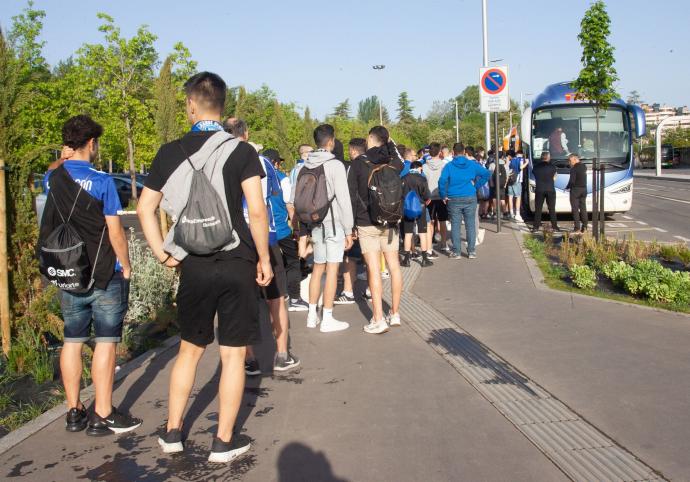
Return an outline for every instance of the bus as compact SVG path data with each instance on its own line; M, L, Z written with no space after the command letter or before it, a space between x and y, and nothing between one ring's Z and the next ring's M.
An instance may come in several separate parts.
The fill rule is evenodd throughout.
M549 86L533 100L532 105L523 112L521 124L523 150L529 161L528 176L524 176L523 204L531 213L535 210L535 180L531 169L540 159L543 152L550 152L553 165L557 166L556 193L556 212L561 213L571 213L569 194L565 189L569 180L568 154L575 152L588 167L588 185L587 210L592 211L591 165L596 154L596 116L594 108L585 101L576 99L576 93L568 81ZM646 131L645 113L639 106L628 104L618 98L610 104L607 110L600 111L599 129L601 162L606 165L604 186L605 192L604 210L608 214L628 212L632 207L634 162L632 144L635 138L643 136Z

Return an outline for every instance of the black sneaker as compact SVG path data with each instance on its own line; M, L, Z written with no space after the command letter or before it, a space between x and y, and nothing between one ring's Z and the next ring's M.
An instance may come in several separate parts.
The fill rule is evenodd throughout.
M82 409L74 408L70 409L66 416L66 430L70 432L77 432L81 431L85 429L88 423L88 418L86 409L82 405Z
M288 311L293 312L304 311L308 311L310 305L306 301L300 298L295 299L290 299L288 305Z
M355 303L355 299L354 296L350 296L345 294L346 293L342 293L334 300L334 304L340 305L353 304Z
M250 450L251 444L249 437L241 434L234 434L230 442L224 442L218 438L214 437L208 461L214 463L228 463Z
M421 262L421 266L424 267L428 267L433 266L434 263L426 257L423 257Z
M142 424L142 420L119 412L113 407L111 413L106 417L101 417L93 411L89 416L89 422L86 434L90 436L102 436L125 433L133 430L137 428Z
M163 453L170 454L182 452L184 449L182 439L182 432L178 429L172 429L159 436L158 441Z
M438 253L437 253L433 250L427 252L427 257L430 259L438 259L439 257Z
M253 359L245 361L245 372L247 376L256 376L261 375L261 372L259 364L257 360L256 359Z
M276 356L273 369L278 372L286 372L295 369L300 366L300 360L296 357L289 353L286 359Z

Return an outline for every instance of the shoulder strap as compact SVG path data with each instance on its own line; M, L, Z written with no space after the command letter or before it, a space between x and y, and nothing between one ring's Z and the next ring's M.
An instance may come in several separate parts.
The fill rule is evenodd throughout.
M70 220L74 212L79 196L83 189L84 184L89 180L90 180L93 175L89 175L80 185L79 191L78 191L71 208L68 216L66 220L62 214L54 197L52 188L50 191L50 195L53 200L53 204L55 205L55 208L59 215L63 223L63 224L67 224Z

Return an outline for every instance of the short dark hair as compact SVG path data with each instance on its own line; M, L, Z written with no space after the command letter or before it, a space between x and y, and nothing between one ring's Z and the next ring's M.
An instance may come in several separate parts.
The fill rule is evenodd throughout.
M262 153L263 156L273 162L279 162L280 158L280 156L279 152L275 149L265 149Z
M321 124L315 129L313 134L315 142L318 148L324 148L329 140L335 140L335 131L333 126L329 124Z
M522 155L524 154L522 149L518 149L516 153L518 155Z
M85 146L90 139L97 139L101 137L103 133L103 127L88 116L86 115L77 115L67 120L62 127L62 144L76 150Z
M361 138L354 138L349 141L349 146L350 148L356 150L358 153L362 154L366 152L366 148L367 144L365 139Z
M459 142L460 143L455 143L453 147L453 153L456 155L461 155L465 153L465 147L463 143Z
M245 120L237 118L230 118L225 121L224 126L225 130L229 133L238 138L244 137L248 131L248 126Z
M334 147L332 152L335 157L340 160L344 160L344 147L342 143L339 139L335 138L334 143Z
M413 169L418 169L423 167L423 164L420 162L422 161L413 161L410 166L412 170Z
M400 156L404 158L405 154L405 153L407 150L406 146L403 144L398 144L396 147Z
M435 142L430 144L429 149L429 154L433 157L437 157L441 151L441 147L440 143Z
M475 151L473 147L471 146L467 146L466 148L465 146L465 151L466 155L470 157L474 157L475 155Z
M390 136L389 131L383 126L375 126L370 129L369 134L376 138L380 142L385 145L388 143Z
M541 160L544 161L550 156L550 153L547 151L543 151L541 154Z
M298 154L302 149L303 147L307 147L311 149L312 149L312 146L309 144L300 144L298 147Z
M220 76L214 73L204 71L196 74L187 80L184 85L185 94L188 98L192 98L204 108L214 112L222 112L225 106L226 90L226 84Z

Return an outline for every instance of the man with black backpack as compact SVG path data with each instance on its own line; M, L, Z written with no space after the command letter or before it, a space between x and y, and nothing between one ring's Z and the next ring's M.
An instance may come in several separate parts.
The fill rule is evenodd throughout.
M128 308L129 283L131 272L127 241L118 215L121 205L113 179L105 173L96 170L91 163L97 156L99 140L103 132L102 127L86 115L80 115L67 120L62 129L63 144L73 150L72 155L46 177L45 186L48 197L41 224L39 244L40 271L59 289L64 326L64 344L60 356L60 367L69 411L66 417L66 431L77 432L87 428L86 435L97 436L127 432L141 426L141 420L119 412L111 405L117 343L121 341L124 318ZM90 337L92 325L95 333L95 343L91 371L95 389L95 403L88 413L80 399L80 388L82 372L82 346Z
M369 287L371 292L373 317L364 328L365 333L378 334L386 332L390 326L400 326L399 304L402 292L402 276L399 259L399 241L398 224L402 217L402 183L399 176L404 166L386 128L382 126L375 126L369 132L366 153L353 160L348 180L358 239L367 266ZM390 273L392 292L392 305L388 317L384 317L382 302L382 281L380 267L382 251Z
M314 264L309 287L309 310L307 320L307 328L315 328L321 322L320 332L336 332L349 328L349 323L336 320L333 316L333 310L340 264L343 260L344 252L352 247L353 214L347 183L347 177L344 165L332 152L335 147L335 131L331 125L323 124L314 129L314 138L317 149L309 155L298 175L296 183L291 195L296 219L310 230L314 251ZM318 317L317 306L321 293L321 279L325 272L326 280L323 290L323 305L322 320Z
M249 437L233 431L243 394L245 379L244 363L247 345L260 342L258 286L266 287L273 277L269 253L268 214L260 182L264 174L255 148L223 131L220 121L225 104L226 84L218 75L201 71L185 83L187 117L193 128L180 139L162 146L153 161L137 210L144 234L154 255L168 267L180 266L181 275L177 298L178 319L181 335L179 352L171 373L167 423L158 440L164 453L183 452L182 419L194 382L197 366L206 348L214 339L214 318L218 318L217 330L222 370L220 375L218 428L211 445L210 462L227 463L250 449ZM177 221L163 241L156 214L159 204ZM243 199L250 222L244 221Z

